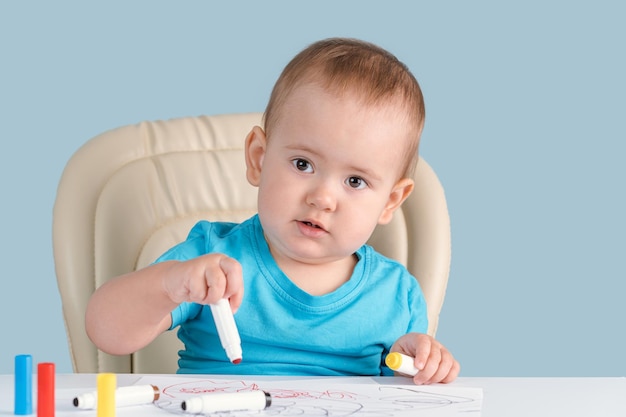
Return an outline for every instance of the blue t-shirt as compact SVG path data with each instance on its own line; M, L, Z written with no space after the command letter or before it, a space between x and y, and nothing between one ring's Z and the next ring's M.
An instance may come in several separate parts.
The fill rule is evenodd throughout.
M192 303L183 303L172 312L172 328L179 326L178 336L185 346L179 353L179 373L262 375L376 375L387 374L389 370L384 367L383 357L397 339L408 332L426 333L427 329L427 314L425 301L417 280L400 264L377 253L369 246L365 245L356 252L358 260L350 279L335 291L321 296L313 296L300 289L280 270L270 253L258 216L256 215L241 224L202 221L196 224L185 241L166 252L157 262L168 260L186 260L209 253L223 253L239 261L243 268L244 298L235 318L242 342L243 361L236 365L230 363L221 345L209 306Z

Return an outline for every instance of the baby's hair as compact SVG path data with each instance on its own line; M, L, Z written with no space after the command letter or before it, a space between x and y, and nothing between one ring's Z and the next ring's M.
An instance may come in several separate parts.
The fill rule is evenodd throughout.
M411 131L407 133L411 139L407 145L407 155L403 175L410 176L417 161L419 140L424 125L425 109L423 97L419 84L406 65L385 49L361 40L345 38L330 38L313 43L298 54L287 64L279 77L272 91L264 116L265 131L269 139L275 125L280 117L281 109L291 92L297 87L308 83L318 84L328 92L341 96L347 93L356 93L363 101L364 105L394 104L405 110Z

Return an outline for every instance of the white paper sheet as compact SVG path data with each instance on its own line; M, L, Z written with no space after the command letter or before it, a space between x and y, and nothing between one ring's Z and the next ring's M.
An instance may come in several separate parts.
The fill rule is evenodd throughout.
M214 377L208 378L201 378L178 376L143 376L136 384L156 384L162 391L161 397L156 404L159 408L174 414L182 414L181 402L192 396L229 392L244 392L252 390L263 390L272 394L272 406L261 412L240 412L220 413L229 417L242 416L315 416L338 417L351 416L384 417L422 416L426 417L447 416L480 416L482 404L482 389L478 388L448 385L417 386L412 384L400 385L389 385L370 379L357 378L281 379L246 379Z

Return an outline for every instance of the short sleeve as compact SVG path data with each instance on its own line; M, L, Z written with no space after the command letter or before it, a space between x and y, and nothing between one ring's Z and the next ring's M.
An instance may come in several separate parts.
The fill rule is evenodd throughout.
M408 332L414 332L426 334L428 330L428 323L427 306L425 298L418 283L416 286L412 287L408 293L411 316L409 324Z
M196 317L199 313L202 308L201 304L186 302L181 304L171 312L172 324L169 330L171 330L188 320Z

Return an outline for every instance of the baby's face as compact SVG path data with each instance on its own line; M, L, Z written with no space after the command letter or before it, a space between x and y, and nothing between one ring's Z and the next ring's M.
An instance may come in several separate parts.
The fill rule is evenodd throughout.
M320 263L334 261L350 256L368 240L377 224L389 221L393 210L391 202L398 197L395 192L402 171L409 128L396 106L366 106L350 95L339 98L324 91L321 87L308 85L296 88L281 108L281 116L271 132L263 159L259 188L259 212L269 245L274 255L308 263Z

